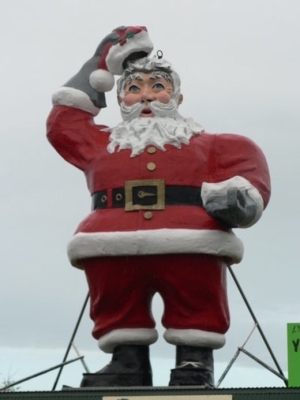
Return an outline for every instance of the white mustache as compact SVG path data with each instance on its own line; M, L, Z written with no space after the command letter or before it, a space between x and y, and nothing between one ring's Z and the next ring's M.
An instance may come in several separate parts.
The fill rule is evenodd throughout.
M166 116L170 117L174 117L177 113L178 106L175 100L170 100L170 102L166 104L156 101L149 103L149 106L154 115L158 117L162 117Z
M122 117L124 121L130 121L134 119L139 117L144 107L145 106L141 103L137 103L131 106L126 106L123 101L122 101L120 105L120 109Z
M122 100L120 107L121 114L124 121L131 121L136 118L140 117L141 112L146 105L150 108L154 115L158 117L176 117L177 113L178 106L175 100L171 100L169 103L165 104L158 101L152 101L148 103L137 103L130 106L126 106Z

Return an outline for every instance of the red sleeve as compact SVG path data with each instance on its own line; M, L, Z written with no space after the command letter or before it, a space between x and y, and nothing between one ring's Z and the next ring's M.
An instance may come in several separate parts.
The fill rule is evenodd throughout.
M95 125L92 115L88 112L70 107L57 105L53 107L47 120L47 138L59 154L67 161L78 168L84 170L86 166L92 158L101 140L101 129L106 128L106 126Z
M240 176L246 179L258 190L264 201L264 206L266 207L270 198L271 187L269 171L265 156L261 150L253 141L246 137L232 134L222 134L218 135L215 135L215 144L213 147L213 163L215 163L214 174L212 178L214 182L218 182L226 180L236 176Z

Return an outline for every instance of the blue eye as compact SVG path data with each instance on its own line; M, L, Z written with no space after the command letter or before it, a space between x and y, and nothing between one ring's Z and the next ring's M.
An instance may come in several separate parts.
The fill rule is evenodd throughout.
M154 84L153 87L155 89L165 89L164 85L160 82L158 82Z
M139 90L139 87L136 85L133 85L129 86L128 90L131 92L135 92Z

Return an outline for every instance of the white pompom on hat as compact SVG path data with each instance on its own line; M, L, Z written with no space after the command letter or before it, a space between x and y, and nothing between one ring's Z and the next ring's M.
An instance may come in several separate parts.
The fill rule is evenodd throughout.
M101 92L107 92L112 90L114 86L115 81L114 77L110 71L99 69L92 72L89 79L91 85L96 91Z

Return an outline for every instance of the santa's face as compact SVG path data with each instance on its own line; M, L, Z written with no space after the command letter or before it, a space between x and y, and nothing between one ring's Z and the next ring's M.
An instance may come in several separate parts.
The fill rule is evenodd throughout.
M181 143L189 144L189 140L193 135L198 134L202 131L202 127L190 119L183 118L178 112L178 107L181 103L183 98L179 91L179 78L176 80L177 84L173 88L173 80L170 74L162 70L154 70L148 73L137 71L133 72L121 81L119 79L118 94L118 100L123 121L115 127L106 129L110 132L110 142L106 149L111 153L125 149L132 149L131 157L141 154L148 145L153 145L164 151L166 143L181 149Z
M173 87L171 81L167 79L160 74L155 71L149 73L138 72L131 75L126 83L124 90L124 96L122 100L125 106L130 107L136 104L140 104L143 105L139 116L145 118L150 118L155 116L149 105L154 101L165 104L168 104L171 100L173 93Z

